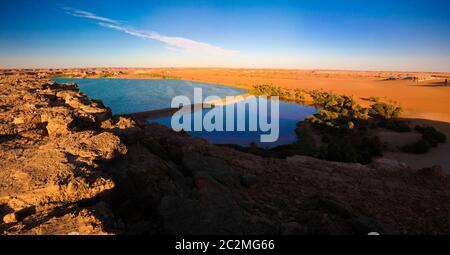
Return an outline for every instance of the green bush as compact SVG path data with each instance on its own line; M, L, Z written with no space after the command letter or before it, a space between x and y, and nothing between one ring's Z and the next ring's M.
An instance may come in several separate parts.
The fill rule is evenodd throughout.
M402 150L406 152L411 153L422 154L427 152L433 147L437 147L439 143L445 143L446 141L446 135L438 131L433 127L429 126L416 126L415 128L418 132L422 134L422 138L414 143L403 147Z
M270 154L272 157L281 158L285 158L290 156L299 155L303 155L314 156L314 152L311 149L307 144L303 144L300 142L294 142L296 143L285 145L281 145L270 149Z
M270 149L264 149L253 146L245 148L237 148L257 155L282 158L294 155L307 155L321 158L327 160L346 162L357 162L365 164L370 163L374 157L382 156L383 145L377 136L372 136L368 134L369 121L369 116L380 118L384 121L378 122L371 122L373 128L380 126L399 132L406 132L410 131L408 124L399 120L395 120L399 115L402 109L398 106L381 102L378 97L372 97L368 99L374 103L369 109L361 107L351 96L340 95L330 92L325 92L321 90L317 90L307 91L299 89L295 89L292 94L290 90L271 85L258 85L253 87L251 93L256 95L277 96L281 99L303 103L306 99L306 95L311 96L314 105L321 109L315 114L309 116L303 121L311 124L322 133L322 146L317 148L311 135L300 128L302 122L298 123L296 131L298 138L297 142L287 145L280 146ZM436 135L428 135L433 137Z
M359 154L359 158L358 162L363 164L371 162L373 157L378 157L382 156L382 151L383 153L384 146L381 141L377 136L366 136L361 140L357 146L357 149Z
M295 131L298 137L297 141L291 144L277 146L273 148L263 148L259 147L254 143L250 143L248 147L232 144L221 145L223 146L227 146L242 152L249 153L263 157L284 158L295 155L301 155L316 156L316 147L314 139L308 129L301 125L299 125Z
M326 160L344 162L358 162L358 157L357 152L355 148L348 140L341 137L327 137L326 139L328 142L324 144L321 148L320 152L319 157Z
M444 133L437 131L434 127L428 126L416 126L415 128L418 132L422 134L423 138L424 139L428 141L433 147L435 147L439 144L437 143L445 143L446 141L446 136Z
M389 119L398 118L401 112L403 111L401 107L395 105L382 102L378 102L376 103L371 105L371 108L369 112L370 115L384 119Z
M432 147L430 143L425 139L421 138L421 139L414 143L413 144L402 147L402 150L405 152L418 154L422 154L428 152L431 148Z
M369 110L360 106L352 97L339 95L320 91L313 91L311 95L315 104L323 108L317 113L308 117L306 121L315 125L315 127L322 127L323 134L322 139L323 144L319 150L318 157L327 160L346 162L357 162L365 164L371 162L372 158L381 155L383 147L381 143L377 137L368 136L367 131L369 114Z
M266 85L255 85L250 91L251 94L259 96L279 96L280 98L281 99L291 101L292 99L291 91L289 89L283 88L277 86L265 84Z
M381 127L398 132L411 132L411 129L406 121L396 120L388 119L390 120L383 120L378 123L378 126Z
M329 93L318 91L314 91L311 93L315 105L322 107L322 109L316 114L309 116L306 120L314 124L332 128L353 128L365 124L368 117L368 109L363 108L358 104L356 104L353 98L348 96L342 96L331 93Z
M368 100L372 102L376 102L375 103L380 101L380 98L378 97L371 96L371 98L370 96Z
M374 136L364 136L359 137L349 133L350 134L344 135L325 135L323 139L324 144L321 148L319 156L321 158L327 160L343 162L352 162L366 164L370 163L374 157L382 156L382 152L384 147L378 137Z
M294 98L295 102L302 103L304 103L306 100L306 92L304 90L296 88L295 90L294 88Z
M297 140L294 144L293 143L296 154L301 155L305 155L314 156L316 152L316 144L313 136L310 130L305 126L304 127L300 121L298 124L297 122L297 127L295 130L295 132L297 136Z

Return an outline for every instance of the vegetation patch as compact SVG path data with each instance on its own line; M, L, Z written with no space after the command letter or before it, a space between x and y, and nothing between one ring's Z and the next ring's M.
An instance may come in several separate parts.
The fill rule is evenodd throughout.
M423 138L430 142L430 143L433 147L438 145L438 143L445 143L446 141L446 136L444 133L437 131L434 127L430 126L419 126L419 125L415 127L416 130L423 135Z
M370 163L374 157L380 157L385 147L377 136L370 134L369 128L383 128L398 132L412 132L407 122L397 119L403 110L396 102L382 102L379 97L371 97L367 100L373 103L367 108L360 107L351 96L341 95L320 90L304 90L300 89L290 90L271 85L259 85L252 88L251 93L255 95L278 96L283 100L304 103L310 98L310 104L320 109L317 113L309 116L303 121L298 122L296 131L298 140L294 143L269 149L258 148L256 145L239 148L239 150L248 152L267 157L285 157L295 155L307 155L327 160L345 162L356 162L364 164ZM422 134L422 138L414 143L403 147L403 151L415 153L426 153L431 148L446 141L445 135L432 127L418 126L415 129ZM302 128L304 123L310 125L322 137L320 145L316 145L306 129Z
M445 143L446 141L446 136L444 133L437 131L434 127L428 126L417 126L416 125L415 130L422 134L422 137L417 141L409 145L403 147L402 150L405 152L418 154L422 154L428 152L431 148L436 147L437 147L439 143Z
M266 84L264 85L255 85L250 91L251 94L258 96L277 96L282 100L293 102L301 103L302 104L306 102L307 91L297 88L293 90L288 89L276 86L274 85Z
M403 111L401 107L394 103L375 102L377 103L372 104L370 110L370 114L376 117L378 117L382 119L393 119L398 118L401 112Z
M234 144L228 144L222 146L230 147L239 151L253 154L264 157L279 158L284 158L296 155L304 155L309 156L318 157L318 149L313 137L311 131L299 122L296 131L297 134L302 134L298 137L297 141L291 144L277 146L273 148L265 148L259 147L254 143L252 143L247 147Z
M405 152L419 154L423 154L429 151L431 148L432 147L430 143L425 139L422 138L417 141L409 145L402 147L402 150Z
M383 120L378 122L377 126L397 132L411 132L411 129L406 121L398 120L394 119L391 119L387 120Z
M348 132L350 133L337 135L335 134L328 134L324 135L322 140L324 143L320 149L319 158L327 160L343 162L350 162L366 164L370 163L373 157L381 157L384 146L377 136L371 136L366 133L357 132L359 133Z
M109 73L103 73L99 75L99 78L110 78L114 76L113 74Z
M291 100L292 96L291 90L284 88L268 84L263 84L265 85L255 85L250 91L251 94L258 96L278 96L280 99L285 100Z
M373 102L375 103L380 101L380 99L381 98L372 96L370 97L369 97L368 101Z
M343 96L332 93L313 91L310 94L313 100L314 105L322 108L319 112L308 117L306 121L317 125L340 129L345 128L352 129L357 126L366 126L369 117L367 109L363 108L358 104L356 104L353 98L348 96Z

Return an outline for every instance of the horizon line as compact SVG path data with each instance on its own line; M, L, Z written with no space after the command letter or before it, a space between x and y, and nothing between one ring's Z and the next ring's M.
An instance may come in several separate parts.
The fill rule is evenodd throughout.
M419 71L415 70L405 70L383 69L345 69L335 68L312 68L278 67L225 67L221 66L201 67L177 66L169 66L147 67L129 67L121 66L123 67L113 66L93 66L89 67L14 67L8 68L0 67L0 70L20 70L31 69L35 70L56 69L68 69L66 70L75 69L237 69L260 70L287 70L310 71L342 71L365 72L386 72L419 73L446 73L450 74L450 70L448 71L437 71L423 70Z

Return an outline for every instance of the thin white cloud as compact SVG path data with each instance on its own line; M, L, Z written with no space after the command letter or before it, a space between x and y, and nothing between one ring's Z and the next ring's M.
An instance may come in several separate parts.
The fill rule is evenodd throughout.
M67 10L67 13L73 16L101 21L102 22L96 23L101 26L123 32L130 35L145 39L149 39L159 41L169 45L165 48L178 49L185 50L191 52L199 52L217 55L236 55L240 52L233 50L225 49L208 43L195 41L187 38L162 35L156 32L152 31L149 32L145 31L140 31L130 27L123 26L119 21L112 19L100 16L90 12L74 9L69 7L64 9Z
M140 38L156 40L167 44L170 46L180 49L197 52L204 52L213 54L230 55L238 54L238 51L225 49L206 43L200 42L185 38L181 37L174 37L162 35L156 32L150 32L140 31L130 28L118 25L111 24L100 22L99 25L105 27L117 30Z
M119 24L120 22L116 20L110 19L105 17L97 16L96 14L89 12L72 8L68 7L67 7L63 9L65 9L69 15L76 17L91 19L100 21L107 22L115 24Z

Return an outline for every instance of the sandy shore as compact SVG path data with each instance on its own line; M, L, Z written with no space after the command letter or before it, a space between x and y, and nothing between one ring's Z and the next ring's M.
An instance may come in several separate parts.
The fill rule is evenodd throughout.
M213 100L207 101L202 104L192 104L189 109L184 109L184 111L194 112L205 108L209 108L217 106L223 106L235 103L245 99L251 95L246 93L241 95L222 98L217 100ZM181 108L163 108L165 109L160 109L141 112L137 112L129 114L122 114L122 116L130 117L131 116L136 117L143 121L150 118L157 118L170 116L183 109Z

